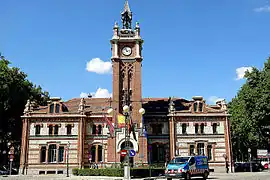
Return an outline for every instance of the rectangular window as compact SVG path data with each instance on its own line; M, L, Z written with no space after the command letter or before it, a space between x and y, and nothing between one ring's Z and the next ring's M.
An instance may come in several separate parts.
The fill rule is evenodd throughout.
M49 135L53 135L53 126L51 125L49 125Z
M54 135L58 135L59 126L57 125L55 125L54 128Z
M55 144L51 145L49 145L49 149L48 152L49 150L48 155L49 153L48 157L49 155L48 159L48 162L52 163L56 162L56 155L57 149Z
M194 153L195 149L195 146L194 145L190 145L190 150L189 155L195 155L195 151Z
M207 152L208 160L212 160L212 145L208 145L207 148Z
M217 123L214 123L212 126L213 130L213 134L217 134Z
M102 125L98 125L98 133L99 135L102 134Z
M204 124L201 124L200 127L200 133L203 134L204 134Z
M44 163L45 161L46 163L46 146L42 146L40 152L40 162Z
M96 125L93 125L92 128L92 134L95 135L96 133Z
M67 128L67 135L71 135L72 133L71 129L72 131L72 126L71 125L67 125L66 130Z
M198 134L199 129L199 125L197 124L195 124L195 134Z
M64 147L62 146L59 147L58 156L58 162L63 162L64 160Z
M197 149L198 155L204 155L205 154L204 151L204 143L198 143L197 145Z
M187 131L187 125L188 124L184 123L182 125L182 134L186 134L187 133L186 129Z
M35 135L40 135L40 131L41 127L40 125L36 125L35 128Z

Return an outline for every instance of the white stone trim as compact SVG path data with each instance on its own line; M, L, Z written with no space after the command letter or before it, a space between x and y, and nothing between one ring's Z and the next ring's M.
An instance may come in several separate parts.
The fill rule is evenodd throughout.
M138 152L138 143L132 138L130 138L130 141L133 145L133 149L134 147L135 152ZM121 150L121 144L125 142L125 138L121 139L118 143L116 148L118 148L116 150L118 154Z

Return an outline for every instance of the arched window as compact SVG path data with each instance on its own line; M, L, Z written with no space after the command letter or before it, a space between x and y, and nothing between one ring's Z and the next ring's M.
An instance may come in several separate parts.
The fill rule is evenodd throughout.
M186 134L187 133L186 129L187 131L187 125L188 124L184 123L182 125L182 134Z
M203 110L203 103L200 102L199 105L199 112L202 112Z
M198 134L199 129L199 125L197 124L195 124L195 134Z
M204 126L203 122L200 126L200 133L203 134L204 132Z
M197 102L194 102L193 106L194 110L194 112L197 112Z
M91 157L91 162L95 162L96 160L96 146L94 145L92 146L91 147L91 151L90 149Z
M54 113L54 104L50 104L49 108L49 112L52 113Z
M103 160L103 147L100 145L98 145L98 162L102 162Z
M56 104L55 113L59 113L60 111L60 105L58 104Z

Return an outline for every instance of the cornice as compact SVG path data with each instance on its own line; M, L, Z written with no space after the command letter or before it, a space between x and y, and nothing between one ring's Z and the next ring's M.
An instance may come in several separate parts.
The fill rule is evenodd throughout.
M177 113L179 114L168 114L169 117L194 117L192 116L201 117L205 117L203 116L208 117L230 117L231 115L232 114L228 114L214 113L208 113L210 114L206 113L196 114L197 113L191 114L191 113L189 114L185 113L187 114L181 113Z

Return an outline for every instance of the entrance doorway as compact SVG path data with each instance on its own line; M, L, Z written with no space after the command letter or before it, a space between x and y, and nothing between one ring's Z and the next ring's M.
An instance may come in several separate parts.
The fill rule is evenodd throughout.
M134 157L129 157L129 162L131 167L133 167L134 159ZM125 148L125 140L121 145L121 150L124 150ZM130 149L134 149L133 143L129 141L129 143ZM120 154L120 162L122 163L123 162L125 157L122 157Z

